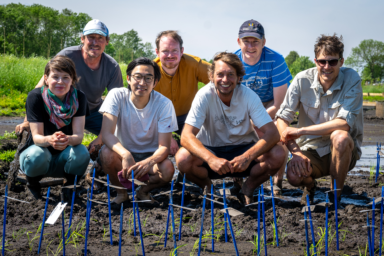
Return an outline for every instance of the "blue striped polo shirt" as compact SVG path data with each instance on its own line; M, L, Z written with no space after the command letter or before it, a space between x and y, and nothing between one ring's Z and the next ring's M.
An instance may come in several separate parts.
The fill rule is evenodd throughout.
M246 64L243 60L241 49L237 50L235 53L239 57L243 64L246 74L243 78L242 85L246 86L256 92L260 98L262 102L266 102L270 101L274 99L273 94L273 87L279 87L285 84L289 86L289 82L292 78L291 74L288 68L284 58L280 53L274 51L267 47L264 47L259 62L254 65L250 65Z

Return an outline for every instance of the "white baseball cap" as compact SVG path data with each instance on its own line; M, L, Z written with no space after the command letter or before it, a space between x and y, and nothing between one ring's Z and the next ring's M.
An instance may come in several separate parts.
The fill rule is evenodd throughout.
M109 31L105 24L99 20L98 19L94 19L90 21L89 21L84 28L83 33L85 35L94 34L98 34L106 37L109 35Z

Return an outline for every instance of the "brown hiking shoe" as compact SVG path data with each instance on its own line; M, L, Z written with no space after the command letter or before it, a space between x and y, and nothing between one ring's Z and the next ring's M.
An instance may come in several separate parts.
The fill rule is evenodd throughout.
M301 205L306 206L307 204L306 196L308 195L309 197L310 203L312 206L314 199L315 193L317 185L317 181L315 179L314 184L314 186L308 191L309 190L305 187L304 187L302 196L301 201L300 200Z

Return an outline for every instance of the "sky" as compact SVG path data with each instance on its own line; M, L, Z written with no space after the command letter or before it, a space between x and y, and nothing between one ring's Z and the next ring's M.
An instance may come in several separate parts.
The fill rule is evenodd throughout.
M349 57L353 47L357 47L362 40L369 39L384 41L384 0L323 0L319 1L305 0L271 0L267 1L251 0L195 0L191 1L179 0L175 1L171 0L113 0L107 1L95 0L91 1L73 0L58 1L46 0L19 0L18 2L26 5L39 4L60 10L67 8L77 13L81 12L86 13L93 18L103 21L109 29L110 33L121 34L132 29L136 30L143 42L150 42L155 49L154 41L159 32L165 30L178 30L184 41L184 52L209 60L219 51L235 51L239 48L237 42L238 32L242 23L250 19L257 20L263 25L267 41L266 46L280 53L285 57L292 49L300 54L314 59L314 45L318 36L322 34L331 35L335 33L342 36L345 47L344 56ZM7 4L13 2L0 0L0 4Z

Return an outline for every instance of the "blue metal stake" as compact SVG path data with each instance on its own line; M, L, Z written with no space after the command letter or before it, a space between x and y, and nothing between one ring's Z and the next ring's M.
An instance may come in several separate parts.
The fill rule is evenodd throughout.
M64 216L64 209L62 212L62 235L63 251L63 256L65 256L65 242L66 240L65 235L65 231ZM61 194L61 202L63 205L64 201L64 196L65 195Z
M308 213L310 224L311 229L312 241L314 249L314 254L317 255L316 245L316 241L315 239L313 225L312 220L310 206L309 197L307 194L306 200L307 198Z
M90 200L89 195L89 190L88 188L87 195L87 200L86 221L86 230L85 239L84 256L88 255L87 254L87 241L89 229L90 213L90 206L89 208L90 203L89 198Z
M377 141L377 161L376 170L375 183L377 183L378 175L379 175L380 161L380 157L379 153L380 147L379 149L379 144Z
M261 185L261 200L263 201L262 206L263 223L264 239L264 243L265 255L267 256L267 240L266 231L265 214L265 209L264 196L264 192L263 185Z
M74 204L75 200L76 187L77 181L77 174L75 177L74 187L72 197L71 209L70 212L69 225L67 237L67 239L69 239L71 232L72 219L73 209Z
M85 246L85 248L84 255L86 256L87 252L87 241L89 228L90 222L91 209L92 205L92 200L91 202L93 195L94 184L95 176L95 167L94 169L92 181L91 190L90 196L88 197L87 208L87 214L86 219L87 217L86 228Z
M382 254L382 236L383 220L383 212L384 206L383 208L384 199L383 201L384 193L384 187L382 187L381 200L381 209L380 226L380 243L379 256L383 255Z
M166 246L167 242L168 230L169 226L169 222L171 210L171 206L169 205L168 210L167 219L167 223L166 227L165 236L164 249ZM172 195L174 182L172 179L171 188L170 195L170 199L169 204L171 204L172 204Z
M279 246L278 230L277 223L276 215L275 204L274 198L273 185L272 176L270 176L270 184L271 188L272 200L273 210L274 222L276 237L276 244L278 248Z
M143 236L142 232L140 219L139 210L138 204L136 202L137 217L139 229L140 236L141 242L141 244L143 256L145 256L145 252L144 245Z
M229 226L232 238L236 253L237 256L239 256L239 254L237 246L235 237L232 226L229 213L227 208L226 197L225 189L223 191L223 192L224 209L226 209L227 218L228 224L229 222ZM224 182L224 180L223 179L223 184L226 184ZM225 187L225 185L224 185L224 189Z
M132 170L132 197L133 201L132 199L133 205L133 221L134 226L133 230L134 234L134 238L136 235L136 221L135 204L135 197L134 180L134 170Z
M374 239L375 235L374 237L375 226L374 228L375 224L375 198L373 198L372 209L372 249L374 253L374 241L375 241Z
M4 204L3 227L3 231L2 236L3 234L2 245L2 255L5 256L5 248L6 226L6 220L7 204L8 189L8 185L6 185L5 192Z
M369 223L369 214L367 211L367 227L368 239L369 255L372 256L373 256L372 246L371 237Z
M306 246L307 256L310 256L309 249L309 240L308 231L307 216L307 211L305 208L304 215L305 228L306 242Z
M177 249L176 251L177 246L176 235L175 224L174 213L174 209L172 205L171 208L171 212L172 226L173 236L174 246L175 252L174 250L174 255L177 256ZM171 195L171 202L173 205L173 195L171 192L170 197Z
M326 194L326 214L325 218L326 216L325 223L325 256L328 256L328 210L329 196L327 192Z
M338 213L337 208L338 210L337 199L337 190L336 179L334 179L334 196L335 212L335 223L336 235L337 251L339 250L339 240L338 223Z
M225 243L227 243L228 242L227 225L228 218L227 213L224 213L224 219L225 235ZM223 179L223 194L225 194L225 183Z
M179 227L179 234L178 238L179 242L181 240L182 226L183 212L183 208L181 208L180 216ZM181 207L185 206L184 205L184 200L185 184L185 173L183 179L182 194Z
M215 202L211 201L211 225L212 233L211 231L212 235L212 252L214 252L214 203ZM214 193L213 184L211 184L211 200L214 200L213 193Z
M49 187L47 192L47 196L46 201L44 213L42 224L40 239L39 238L38 254L40 253L40 250L43 237L44 229L45 222L47 209L49 201L50 191L50 187ZM4 244L3 247L4 249Z
M258 230L257 228L258 234L258 240L257 255L259 256L260 254L260 191L259 189L258 200Z
M198 256L200 256L201 248L201 243L203 230L204 222L205 205L206 201L206 186L204 190L203 205L202 214L201 223L201 227L200 232L199 241Z
M121 203L120 218L120 225L119 240L119 254L117 255L121 256L121 247L122 237L123 221L123 203Z
M110 244L113 245L112 227L111 215L111 211L110 196L110 187L109 174L107 174L107 184L108 200L108 204L109 218L109 222L110 238Z

